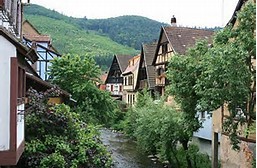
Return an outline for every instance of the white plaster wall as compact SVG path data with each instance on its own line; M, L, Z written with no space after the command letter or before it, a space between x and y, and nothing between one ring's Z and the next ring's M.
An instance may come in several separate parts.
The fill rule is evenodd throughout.
M110 84L106 84L106 90L110 92L112 93L110 94L115 95L122 95L122 90L120 93L120 86L122 86L122 84L118 83L114 83ZM113 91L111 92L111 85L113 85Z
M196 132L194 132L194 136L197 137L208 140L212 140L212 119L211 115L206 112L204 112L205 114L205 119L201 119L199 111L197 114L198 116L198 120L202 122L202 128L201 128Z
M16 55L16 47L13 45L7 40L2 36L0 34L0 68L1 66L0 75L0 151L9 150L10 146L10 73L11 75L10 68L11 70L10 61L10 57L15 57Z

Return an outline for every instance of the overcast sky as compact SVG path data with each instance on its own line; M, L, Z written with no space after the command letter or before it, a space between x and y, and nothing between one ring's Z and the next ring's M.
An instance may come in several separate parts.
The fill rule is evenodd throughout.
M177 24L183 26L210 27L221 26L225 26L231 17L237 4L238 0L30 0L30 2L34 4L38 4L47 8L52 9L69 16L78 17L82 17L86 16L88 19L107 18L125 15L138 15L150 18L151 19L166 23L170 23L170 19L174 14L177 19Z

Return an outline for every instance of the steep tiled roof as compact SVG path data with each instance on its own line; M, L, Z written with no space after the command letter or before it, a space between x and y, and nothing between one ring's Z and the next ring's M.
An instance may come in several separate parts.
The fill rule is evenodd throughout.
M24 34L23 36L27 39L31 40L29 41L43 42L50 42L51 40L50 36L48 35L34 35Z
M126 74L130 72L133 73L138 70L139 66L140 59L140 55L136 55L138 56L135 56L128 61L132 61L135 63L132 65L128 65L126 69L123 73L124 74Z
M166 35L169 41L175 52L176 53L181 54L185 54L187 48L192 47L194 46L197 40L201 39L209 41L211 44L211 36L213 35L213 31L206 30L202 29L198 29L182 27L178 27L166 26L168 27L163 27L164 32Z
M142 50L144 51L142 51L144 55L144 58L146 65L147 80L149 85L149 88L154 88L155 86L155 67L153 66L152 65L153 60L157 45L156 43L151 43L153 44L146 44L142 45Z
M117 60L122 72L124 72L128 65L129 61L133 56L127 55L116 55Z
M150 89L154 88L156 84L156 78L155 73L156 75L155 70L155 66L151 65L149 65L146 67L147 79L149 86Z
M142 48L144 53L144 57L146 64L147 65L151 65L153 60L157 44L155 43L151 44L145 44L141 47L144 47Z

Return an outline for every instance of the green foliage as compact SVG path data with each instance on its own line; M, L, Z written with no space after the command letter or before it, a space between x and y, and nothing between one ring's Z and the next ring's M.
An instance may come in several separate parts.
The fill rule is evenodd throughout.
M192 167L194 162L191 160L189 164L187 159L192 159L189 157L193 157L199 158L200 156L199 152L191 150L191 147L188 148L188 143L192 135L192 130L191 125L187 123L186 114L179 112L177 112L175 108L165 105L163 100L157 102L153 100L145 91L138 98L136 106L130 109L127 113L125 123L125 127L124 131L130 136L135 138L140 148L144 151L148 153L154 154L158 154L163 161L168 161L172 165L176 167ZM202 163L196 159L197 163L199 168L202 164L208 165L206 164L211 162L207 159ZM209 157L201 157L203 160ZM183 145L181 148L179 144Z
M255 5L249 2L238 14L238 25L233 28L229 26L215 35L213 45L211 48L204 42L198 42L195 47L188 50L185 56L178 55L173 57L170 62L168 73L168 77L171 82L169 89L170 94L174 95L175 99L180 105L182 111L186 113L190 122L187 123L193 124L192 128L197 130L197 121L192 122L197 111L213 111L227 103L230 114L230 116L223 125L223 131L229 134L233 148L238 149L240 147L236 145L240 142L237 137L238 126L246 123L249 127L252 123L251 119L255 119L255 102L256 98L255 93L256 77L256 73L251 61L256 57L255 25L256 21L255 15L256 13Z
M201 60L201 56L205 54L208 50L207 42L204 41L197 43L195 47L188 50L186 56L176 55L171 58L167 74L168 80L172 81L168 87L168 94L174 95L176 102L179 104L181 109L185 114L189 125L190 123L193 132L197 131L201 125L200 125L197 117L196 117L198 101L200 97L196 94L195 87L197 79L201 73L203 68L199 63Z
M118 54L132 54L136 53L136 50L132 48L124 46L113 41L106 36L100 35L93 31L87 31L83 30L76 25L68 23L63 20L58 20L44 16L38 15L25 15L25 18L31 22L42 34L46 34L50 35L53 40L53 45L63 54L71 53L76 54L87 53L93 56L100 56L104 57L109 55Z
M89 32L93 31L99 34L107 36L114 41L125 46L128 46L140 50L141 43L148 43L154 41L152 40L157 40L161 26L168 25L166 24L143 17L137 16L122 16L114 18L104 19L87 19L86 17L82 18L75 18L66 16L59 13L53 10L50 10L40 6L31 4L30 6L25 6L24 10L26 15L45 16L57 20L61 20L73 25L77 27L85 30L85 32Z
M223 131L229 134L233 149L239 149L237 136L238 126L246 124L250 126L252 123L251 119L255 119L255 103L256 98L255 93L256 77L256 73L251 61L256 58L256 43L255 39L256 9L255 4L248 2L238 14L237 20L238 24L234 28L228 27L216 35L214 42L214 47L210 49L204 58L202 65L204 69L199 78L196 85L197 93L201 98L199 102L203 108L213 110L225 104L228 105L230 116L224 124Z
M98 167L111 167L111 159L109 154L101 143L95 127L86 124L80 120L80 117L77 113L71 112L69 107L63 104L54 106L47 103L49 97L49 93L55 92L55 88L44 93L39 93L31 88L28 92L29 104L26 112L25 121L26 127L25 131L26 137L25 136L26 146L25 150L18 164L18 167L33 167L46 168L50 167L55 168Z
M81 115L86 122L101 124L106 124L108 125L115 116L115 110L117 107L117 105L107 92L99 90L96 86L96 82L100 81L98 78L100 75L100 69L95 63L93 59L87 56L81 57L77 55L72 56L68 54L59 58L53 59L51 68L50 76L52 76L51 82L58 85L58 86L72 94L73 99L77 101L76 109Z
M135 16L121 16L119 17L112 18L106 19L91 19L85 20L81 18L82 19L77 19L77 24L81 26L83 29L88 30L94 30L99 32L105 34L112 39L112 40L124 45L127 46L140 50L142 42L143 43L149 43L153 41L153 40L157 40L161 26L168 25L163 23L162 23L149 19L145 17Z

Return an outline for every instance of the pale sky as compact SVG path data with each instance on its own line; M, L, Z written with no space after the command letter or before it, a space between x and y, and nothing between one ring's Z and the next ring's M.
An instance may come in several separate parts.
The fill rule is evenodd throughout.
M57 11L68 16L79 17L83 17L85 16L89 19L97 19L115 17L125 15L137 15L146 17L157 21L166 23L170 23L170 19L174 14L177 19L177 24L181 26L211 27L220 26L225 26L231 17L234 11L237 4L238 0L30 0L30 3L37 4Z

